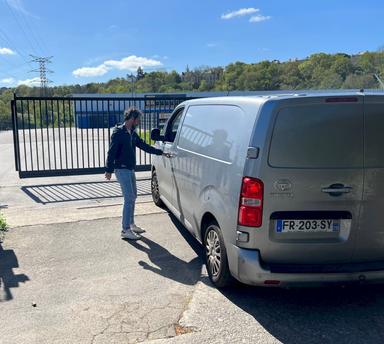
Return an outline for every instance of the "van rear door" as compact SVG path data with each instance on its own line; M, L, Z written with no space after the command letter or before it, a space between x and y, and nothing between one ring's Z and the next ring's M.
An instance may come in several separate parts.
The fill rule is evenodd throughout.
M325 97L301 98L282 101L272 117L274 121L273 129L270 134L269 156L263 164L260 176L264 184L264 197L263 226L255 236L255 246L259 246L262 259L268 263L312 264L337 263L346 263L351 261L358 228L363 189L363 96L351 97Z
M363 200L359 232L354 253L353 260L357 262L365 262L384 261L384 216L382 217L384 210L384 95L366 95L364 107L365 125L365 135L364 160L365 170Z

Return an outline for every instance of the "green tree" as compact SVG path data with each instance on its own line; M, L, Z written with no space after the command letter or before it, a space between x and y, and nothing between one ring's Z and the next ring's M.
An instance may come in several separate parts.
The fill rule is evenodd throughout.
M302 88L303 81L303 77L299 68L300 61L290 61L284 64L281 64L280 69L281 79L280 88L283 89L298 89Z
M145 75L143 70L141 66L139 66L137 70L136 76L136 80L140 80L144 78Z

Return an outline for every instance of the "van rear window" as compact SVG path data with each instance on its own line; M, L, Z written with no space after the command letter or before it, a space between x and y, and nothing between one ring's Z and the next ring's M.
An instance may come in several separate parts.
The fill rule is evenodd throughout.
M269 165L273 167L288 168L358 168L363 166L363 112L361 104L317 104L313 105L287 107L280 110L277 116L271 140L269 155Z

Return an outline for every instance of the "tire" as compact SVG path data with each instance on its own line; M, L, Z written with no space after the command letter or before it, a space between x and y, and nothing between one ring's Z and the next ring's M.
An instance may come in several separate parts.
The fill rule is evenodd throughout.
M233 281L233 278L230 273L229 269L227 256L223 236L221 230L219 226L216 222L210 222L205 231L204 237L205 257L206 261L206 265L209 277L212 283L218 288L224 288L231 285Z
M160 197L160 195L156 170L153 170L152 172L151 185L151 190L153 202L154 202L156 206L163 208L164 208L165 205L164 204Z

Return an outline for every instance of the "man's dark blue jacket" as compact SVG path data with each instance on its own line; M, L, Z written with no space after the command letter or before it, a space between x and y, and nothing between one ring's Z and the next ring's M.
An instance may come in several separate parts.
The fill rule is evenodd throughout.
M138 147L146 152L151 154L162 155L162 150L157 149L149 145L142 140L135 131L131 131L131 135L128 131L124 124L115 127L111 137L111 141L109 149L107 158L105 171L109 173L113 173L114 169L119 168L124 168L134 170L136 165L136 147Z

